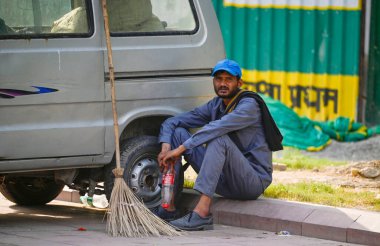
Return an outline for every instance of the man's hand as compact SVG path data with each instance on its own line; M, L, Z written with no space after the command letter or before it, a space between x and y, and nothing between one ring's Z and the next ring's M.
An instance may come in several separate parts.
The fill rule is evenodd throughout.
M166 166L163 160L166 155L171 149L171 145L168 143L162 143L161 147L161 151L158 156L157 161L158 159L159 166L161 170L161 172Z
M168 151L164 156L164 157L162 161L165 167L169 164L173 165L178 159L180 159L183 153L187 149L182 145L179 146L179 147L173 150Z

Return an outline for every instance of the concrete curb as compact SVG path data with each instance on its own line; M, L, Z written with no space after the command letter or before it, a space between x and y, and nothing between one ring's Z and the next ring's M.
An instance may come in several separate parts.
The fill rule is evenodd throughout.
M214 219L214 223L234 226L275 232L286 231L293 235L298 235L350 243L370 245L380 245L380 213L354 209L350 209L317 205L264 198L260 198L254 201L243 201L231 200L216 196L214 199L212 211ZM182 195L180 206L186 210L192 209L195 205L198 199L197 193L191 190L185 190ZM72 202L80 202L78 191L65 190L55 199Z

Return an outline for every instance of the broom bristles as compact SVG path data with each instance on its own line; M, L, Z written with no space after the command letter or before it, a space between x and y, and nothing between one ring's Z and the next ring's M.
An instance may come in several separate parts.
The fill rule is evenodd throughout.
M177 236L182 234L176 230L166 222L155 215L135 196L122 177L116 177L115 180L109 203L109 207L107 211L107 224L106 229L109 235L114 236L138 237L157 236L165 235L170 236Z

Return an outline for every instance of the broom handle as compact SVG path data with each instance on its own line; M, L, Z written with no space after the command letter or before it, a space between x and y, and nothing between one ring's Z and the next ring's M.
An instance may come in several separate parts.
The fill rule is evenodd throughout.
M106 0L102 0L102 10L104 19L104 23L106 38L107 50L108 58L109 72L110 76L111 92L112 108L113 118L114 134L115 144L116 168L119 169L121 168L120 163L120 156L119 135L118 118L117 114L116 101L115 84L114 77L114 69L112 55L111 42L110 38L109 25L109 19L107 11Z

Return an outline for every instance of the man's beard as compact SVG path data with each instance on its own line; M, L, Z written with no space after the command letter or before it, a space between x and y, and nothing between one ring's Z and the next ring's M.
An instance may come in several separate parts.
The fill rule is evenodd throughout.
M226 87L221 87L217 89L217 88L214 87L214 90L217 95L221 98L226 99L230 99L234 97L240 90L240 88L236 87L238 88L236 88L228 94L226 95L221 95L218 93L218 89L224 89L222 88L226 89L225 88L228 90L228 88Z

